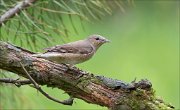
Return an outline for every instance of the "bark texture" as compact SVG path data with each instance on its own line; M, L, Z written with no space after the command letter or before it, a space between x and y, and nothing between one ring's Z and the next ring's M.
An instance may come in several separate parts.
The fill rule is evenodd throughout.
M170 109L174 109L170 104L166 104L163 100L156 98L151 83L147 80L143 80L136 82L126 83L122 81L104 77L105 76L96 76L91 73L86 72L74 67L69 68L68 66L61 64L56 64L52 62L48 61L44 59L32 57L33 52L21 48L5 42L0 42L0 68L14 73L27 78L20 64L20 61L24 66L33 79L40 85L47 85L47 87L55 87L64 90L68 94L74 97L74 98L78 98L90 103L108 107L109 109L116 110L130 110L134 109L139 110L149 110Z

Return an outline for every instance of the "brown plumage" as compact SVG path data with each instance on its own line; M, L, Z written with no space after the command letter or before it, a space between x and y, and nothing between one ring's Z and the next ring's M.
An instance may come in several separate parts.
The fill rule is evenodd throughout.
M45 53L41 54L35 54L32 56L37 57L38 57L46 59L57 63L63 63L73 65L80 63L81 63L90 59L95 53L99 47L103 44L107 42L109 42L109 40L108 40L103 37L99 35L91 35L86 39L73 42L62 45L59 45L52 47L44 49L47 51Z

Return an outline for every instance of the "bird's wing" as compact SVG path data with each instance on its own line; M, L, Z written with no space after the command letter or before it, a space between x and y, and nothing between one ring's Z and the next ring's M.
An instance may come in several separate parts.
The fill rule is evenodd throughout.
M83 42L73 42L75 43L71 43L62 45L59 45L52 47L44 49L48 51L44 53L46 53L50 52L65 53L81 54L91 54L89 53L93 52L93 47L89 44L86 43L86 44Z

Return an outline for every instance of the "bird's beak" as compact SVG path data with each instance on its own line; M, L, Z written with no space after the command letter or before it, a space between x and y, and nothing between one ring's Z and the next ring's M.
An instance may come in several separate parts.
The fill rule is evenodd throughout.
M110 43L111 41L107 39L105 39L105 43Z

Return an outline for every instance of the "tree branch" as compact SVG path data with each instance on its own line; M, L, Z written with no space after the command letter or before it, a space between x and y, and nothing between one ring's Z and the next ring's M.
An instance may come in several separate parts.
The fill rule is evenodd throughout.
M67 100L63 101L59 101L59 100L52 97L41 89L41 88L29 74L21 62L20 63L20 64L26 75L27 75L28 79L30 79L30 80L34 85L35 88L39 91L46 97L51 100L65 105L72 105L73 104L73 100L74 99L70 98Z
M0 25L1 27L4 23L5 24L6 21L11 18L17 14L22 10L26 8L32 4L34 2L38 0L22 0L24 1L20 2L14 7L5 12L4 14L0 16Z
M0 78L0 82L6 83L10 83L14 84L18 87L20 87L22 85L27 85L31 84L31 81L29 80L21 80L17 79L5 78Z
M32 52L30 52L20 48L4 42L0 42L0 68L9 71L13 72L23 77L28 78L20 63L21 62L24 67L37 84L42 85L46 85L49 87L55 87L64 90L66 93L75 98L78 98L90 103L108 107L108 108L113 110L126 109L130 110L133 109L137 109L141 110L143 109L147 110L162 109L173 109L174 107L170 105L165 103L163 100L159 99L154 95L154 91L151 84L148 80L142 80L138 82L134 81L130 83L126 83L122 81L104 77L105 76L96 76L90 73L88 73L77 68L76 67L70 68L68 66L61 64L56 64L52 62L48 61L44 59L32 57Z

